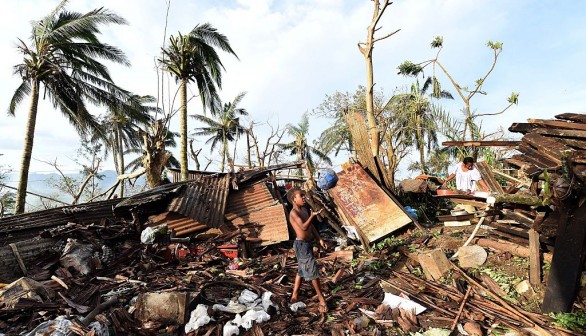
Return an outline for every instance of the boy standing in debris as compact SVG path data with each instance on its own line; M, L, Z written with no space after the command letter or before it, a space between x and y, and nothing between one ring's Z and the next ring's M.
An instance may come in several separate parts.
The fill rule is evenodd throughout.
M291 301L293 303L297 302L299 289L301 284L302 277L307 281L311 281L319 299L319 310L322 314L328 311L327 305L323 294L321 288L318 271L311 241L313 238L317 239L320 245L325 249L328 245L321 238L312 222L313 218L321 212L321 210L316 213L311 210L309 214L305 207L306 203L305 196L302 190L298 187L294 187L288 191L287 196L288 201L293 207L289 215L290 222L296 234L296 239L293 246L298 263L298 271L295 280Z

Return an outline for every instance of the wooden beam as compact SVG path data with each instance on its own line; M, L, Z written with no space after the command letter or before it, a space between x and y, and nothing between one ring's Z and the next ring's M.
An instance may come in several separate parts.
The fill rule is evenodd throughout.
M444 146L467 146L478 147L485 146L489 147L496 146L510 147L514 147L520 144L520 141L445 141L441 143Z
M570 113L562 113L564 114L559 114L555 116L555 118L560 119L572 121L576 122L585 123L586 125L586 114Z
M552 128L559 128L564 129L579 130L586 131L586 124L578 123L563 121L550 120L542 119L528 119L528 122L534 124L541 126L544 126Z
M529 243L530 257L529 255L530 267L529 278L531 285L535 286L541 283L541 268L540 253L539 249L540 245L539 238L539 234L535 229L530 229L528 233L529 233Z
M514 123L507 129L511 132L523 133L527 133L539 127L539 126L535 124L525 123Z
M521 224L522 224L528 228L532 228L534 223L534 220L520 213L506 209L502 209L502 213L507 217L516 221Z
M559 312L570 312L572 307L579 284L579 280L583 266L583 251L586 234L586 203L579 206L577 197L570 197L560 208L561 216L558 229L554 254L547 282L547 286L544 297L542 308L542 313Z
M580 130L557 129L545 128L535 128L533 131L540 134L545 135L558 137L569 138L586 139L586 131Z
M491 168L486 162L477 162L475 165L482 177L482 178L486 183L490 189L490 191L492 191L498 193L504 193L504 192L501 185L500 184L495 178Z
M574 150L573 148L567 146L555 138L549 137L544 136L534 132L531 132L523 137L523 141L529 144L540 152L549 159L557 163L557 160L560 160L562 156L566 156L571 155Z
M537 196L526 195L518 194L496 194L495 197L495 203L511 203L529 205L533 206L534 205L541 205L541 199Z
M550 157L546 157L544 154L537 150L527 143L523 142L522 144L518 146L518 150L525 154L524 159L527 161L532 163L538 167L544 169L559 169L561 166L561 160L559 159L552 160Z

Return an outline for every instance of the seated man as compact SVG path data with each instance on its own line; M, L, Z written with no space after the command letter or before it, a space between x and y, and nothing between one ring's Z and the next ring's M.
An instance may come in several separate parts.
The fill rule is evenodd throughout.
M472 193L477 190L477 184L483 189L479 189L488 191L489 189L486 183L483 181L481 176L477 169L474 168L474 159L471 157L465 157L462 163L458 163L450 168L449 172L450 174L441 186L445 187L450 180L456 178L456 187L457 189L468 193Z

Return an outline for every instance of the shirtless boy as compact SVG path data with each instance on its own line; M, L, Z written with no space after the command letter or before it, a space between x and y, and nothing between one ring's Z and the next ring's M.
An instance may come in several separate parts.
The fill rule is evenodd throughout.
M328 246L321 238L312 222L313 218L321 212L314 213L312 210L309 214L305 207L306 201L303 191L296 186L288 191L287 196L289 203L294 206L289 215L290 222L296 234L296 239L293 245L298 263L298 269L291 299L292 304L297 302L299 289L301 284L302 277L307 281L311 281L319 299L319 310L322 314L328 311L327 305L323 294L321 288L318 271L311 241L315 237L324 249Z

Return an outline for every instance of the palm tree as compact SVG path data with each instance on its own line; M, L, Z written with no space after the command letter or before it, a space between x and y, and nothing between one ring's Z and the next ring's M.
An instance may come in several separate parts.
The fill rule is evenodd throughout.
M99 134L94 135L92 141L104 140L105 147L105 151L104 155L108 155L110 150L115 164L117 174L122 176L125 172L124 153L126 149L135 148L140 148L142 139L139 134L139 128L145 128L152 120L149 113L157 108L145 104L156 102L155 98L151 96L144 96L132 95L128 101L109 107L107 115L102 119L102 123L106 138L102 140ZM118 196L123 198L124 192L124 182L121 183Z
M433 112L434 106L427 97L428 88L433 87L433 92L431 96L435 98L442 98L453 99L452 95L448 92L440 89L436 79L429 76L425 81L421 88L418 80L411 85L410 92L393 96L389 103L394 107L399 125L403 127L407 134L414 139L419 153L419 157L420 169L422 174L426 174L425 159L425 146L427 142L428 152L433 148L437 147L437 127Z
M152 120L150 124L144 129L140 129L139 133L143 141L142 148L133 147L126 150L123 154L138 154L138 157L131 161L125 168L133 172L144 167L147 183L149 188L153 188L160 185L161 181L161 174L165 168L175 168L179 167L179 162L167 148L176 146L175 138L179 134L169 131L168 126L168 119L164 119Z
M99 129L99 125L86 108L86 101L96 104L114 105L117 100L128 96L126 92L115 86L105 65L99 62L99 58L126 65L130 65L122 50L100 42L97 36L100 32L99 26L103 24L126 24L123 18L103 8L95 9L85 14L64 10L67 1L63 0L54 11L39 21L32 21L31 46L20 40L17 48L23 56L23 63L14 66L14 73L21 76L22 82L14 93L9 106L9 114L14 115L16 107L24 100L25 96L30 95L31 99L28 116L15 211L19 213L24 212L28 174L32 152L40 90L44 87L44 96L48 97L55 108L59 108L79 133L85 134L90 130Z
M307 138L309 131L309 122L307 113L304 113L299 124L295 125L289 124L286 125L286 129L289 135L293 136L294 140L290 143L277 145L282 149L290 151L290 155L295 155L297 160L305 160L308 164L311 174L315 166L315 161L314 156L330 165L333 164L332 163L328 156L318 149L308 144Z
M222 145L222 159L220 169L223 173L226 159L230 160L228 146L228 142L235 141L238 137L246 132L246 128L240 123L240 116L247 116L248 112L244 109L238 107L246 92L240 92L231 103L224 104L222 110L217 114L215 119L201 115L194 115L193 118L207 125L206 127L196 128L195 136L211 136L205 143L211 145L210 151L213 151L220 142Z
M221 76L223 65L215 48L218 48L237 57L231 47L227 38L208 23L200 25L196 25L188 35L179 34L177 37L171 36L169 48L163 49L163 57L158 61L163 65L163 69L171 73L179 84L181 104L180 109L180 134L181 138L180 149L181 179L185 181L188 177L187 142L187 84L194 81L198 88L200 98L205 112L207 107L214 115L220 107L218 91L221 87Z

